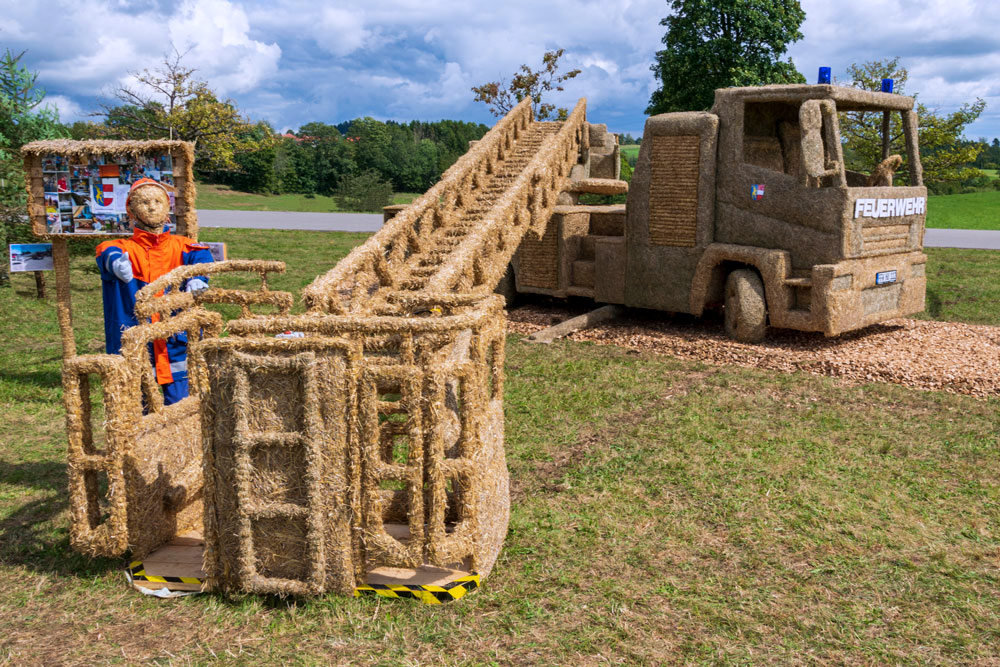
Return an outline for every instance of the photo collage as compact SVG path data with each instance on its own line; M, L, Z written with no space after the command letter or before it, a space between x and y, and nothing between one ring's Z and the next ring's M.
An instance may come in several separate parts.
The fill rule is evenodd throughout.
M86 164L75 164L64 156L50 155L42 158L42 166L47 232L53 234L79 233L127 234L132 232L125 205L131 183L143 178L152 178L164 186L170 197L170 221L167 226L172 232L176 226L175 206L176 196L171 155L164 154L155 156L143 156L136 158L113 158L102 156Z

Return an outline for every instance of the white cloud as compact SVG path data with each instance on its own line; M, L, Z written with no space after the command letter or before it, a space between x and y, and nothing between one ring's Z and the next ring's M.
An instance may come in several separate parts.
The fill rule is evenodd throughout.
M87 116L87 112L78 103L63 95L46 95L42 106L48 105L53 107L58 111L60 122L69 124L79 120L85 120Z
M1000 24L1000 3L990 0L888 0L881 2L866 0L843 0L835 4L819 0L803 0L807 18L803 26L804 39L789 48L799 70L811 81L815 81L819 65L827 65L842 75L849 64L898 57L909 72L907 93L918 93L922 102L943 112L953 111L964 103L983 97L989 106L981 119L967 129L967 136L1000 136L1000 41L996 36L996 26Z
M269 44L249 38L250 25L245 11L228 0L186 0L181 6L179 14L169 20L169 36L174 45L182 53L189 50L190 61L199 69L198 76L204 76L222 94L240 93L251 90L277 72L281 49L276 43Z
M250 28L245 11L230 0L187 0L179 5L165 4L170 13L161 13L153 3L130 7L121 2L114 6L98 0L75 0L56 7L49 3L23 3L10 8L12 23L24 26L24 30L8 35L15 48L29 48L29 60L36 62L41 84L66 96L94 98L131 79L129 72L158 66L164 54L170 51L172 42L181 52L189 50L184 63L198 70L196 76L207 79L212 86L223 94L247 92L276 73L281 50L277 44L253 39L249 35Z
M370 32L365 30L361 12L327 7L321 11L318 20L314 20L314 28L310 31L320 48L336 56L345 56L362 47L370 36Z
M28 57L44 87L89 112L99 91L126 79L128 71L156 66L172 40L180 49L192 47L185 61L222 94L234 97L245 112L284 128L313 120L336 122L363 115L402 120L445 117L492 122L484 105L472 102L471 86L510 75L523 63L538 68L545 50L565 48L564 68L581 67L582 73L548 101L571 107L580 95L589 98L588 115L597 122L611 121L615 130L640 132L650 95L658 84L649 68L666 29L658 23L669 10L665 0L508 0L502 4L449 0L369 0L359 3L295 0L148 0L144 3L91 0L53 0L49 3L11 3L0 36L13 49L30 48ZM1000 22L1000 4L992 0L843 0L835 4L820 0L802 0L807 15L803 40L789 48L797 66L812 82L820 65L830 65L840 77L849 63L900 56L911 73L910 90L919 91L922 101L948 111L979 96L990 106L971 132L1000 136L1000 44L994 33Z

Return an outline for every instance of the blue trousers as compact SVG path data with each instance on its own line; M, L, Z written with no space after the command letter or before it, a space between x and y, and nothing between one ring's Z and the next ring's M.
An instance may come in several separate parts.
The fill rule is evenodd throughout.
M189 383L186 376L182 379L178 379L168 384L162 385L164 400L164 405L171 405L185 398L189 395Z

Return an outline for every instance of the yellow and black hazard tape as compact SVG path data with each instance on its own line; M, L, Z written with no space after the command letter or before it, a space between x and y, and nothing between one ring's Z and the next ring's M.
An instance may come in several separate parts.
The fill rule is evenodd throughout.
M389 598L415 599L427 604L440 604L460 599L480 586L480 575L473 573L442 585L402 585L368 584L355 588L354 597L373 596ZM133 561L128 568L133 581L167 584L174 583L201 585L205 582L199 578L151 575L145 572L142 561Z
M480 585L480 575L473 573L442 585L401 585L369 584L357 587L354 592L354 597L360 597L364 595L388 598L402 598L415 599L427 604L440 604L460 599Z
M191 577L184 577L166 576L150 575L145 572L143 564L140 560L130 563L129 572L133 581L168 584L173 583L179 583L201 585L204 583L202 579Z

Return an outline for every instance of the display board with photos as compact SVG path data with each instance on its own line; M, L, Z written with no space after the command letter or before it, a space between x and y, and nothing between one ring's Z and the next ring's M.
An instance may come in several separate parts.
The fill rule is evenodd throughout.
M173 179L173 168L171 156L162 154L123 161L119 158L109 159L103 155L88 163L71 163L65 156L51 155L42 157L42 174L46 207L46 228L49 233L82 233L91 234L97 232L128 234L132 231L125 204L131 184L142 178L151 178L163 184L170 196L171 219L169 227L176 228L175 207L176 190Z
M170 196L170 218L166 228L191 236L192 227L196 228L193 207L187 204L193 200L193 192L185 198L182 189L193 186L190 176L189 144L173 141L133 142L91 141L82 142L54 141L26 145L25 159L32 198L29 208L35 234L44 237L68 235L124 235L132 233L132 225L126 210L126 200L133 182L147 177L161 183ZM177 150L174 144L179 144L187 150Z

